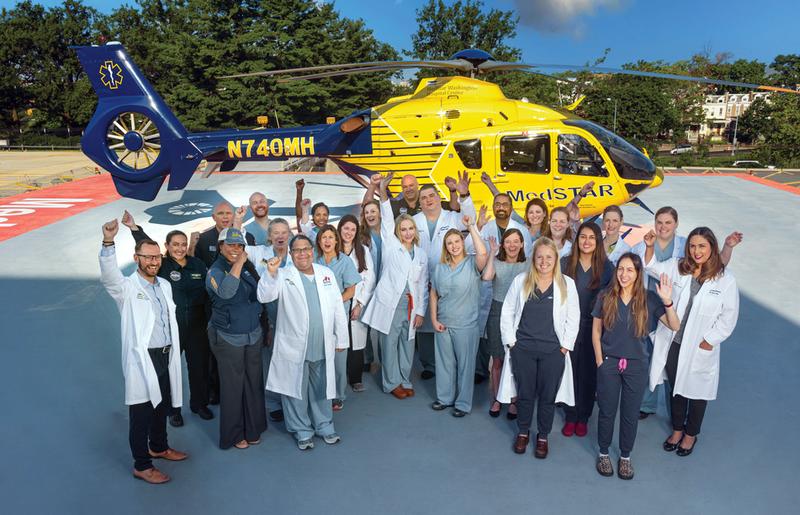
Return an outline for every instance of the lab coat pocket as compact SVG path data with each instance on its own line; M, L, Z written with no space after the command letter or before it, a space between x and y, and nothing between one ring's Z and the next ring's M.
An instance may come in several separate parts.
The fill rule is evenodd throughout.
M274 354L280 360L284 360L293 363L301 363L305 360L306 342L301 338L295 338L278 335L278 338L275 343Z
M691 373L696 374L711 374L716 372L718 359L718 349L716 346L711 351L700 348L698 343L698 347L695 351L690 369Z

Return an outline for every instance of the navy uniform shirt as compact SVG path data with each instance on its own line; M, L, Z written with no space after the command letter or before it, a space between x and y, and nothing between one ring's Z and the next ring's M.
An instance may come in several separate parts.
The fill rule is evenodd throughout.
M646 325L646 334L640 337L635 335L635 322L631 319L629 305L625 305L621 299L617 299L618 309L618 319L610 329L603 327L601 339L602 356L611 356L616 358L637 359L645 360L649 358L649 351L647 343L648 334L654 330L658 321L666 312L663 302L655 293L647 290L647 305L648 317ZM592 317L602 319L602 313L603 295L599 295L596 301Z
M592 279L593 271L591 267L588 270L584 271L580 263L577 263L574 279L579 299L580 313L581 313L580 320L581 324L591 324L592 320L592 310L595 304L598 293L606 288L613 277L615 267L609 260L605 260L598 288L588 289ZM571 256L566 256L561 259L561 271L566 274L567 265Z
M560 343L555 332L553 316L554 286L553 284L542 293L537 287L535 291L536 297L532 296L526 300L516 334L516 345L528 351L549 352L560 349Z
M201 260L195 257L186 255L186 266L182 266L176 261L168 256L163 259L157 276L169 281L172 288L174 302L179 309L194 306L201 306L206 304L208 298L205 283L207 268ZM136 243L150 237L140 228L136 231L130 231Z
M218 242L219 232L215 225L201 234L195 249L194 255L198 258L209 268L214 264L218 254ZM247 245L255 245L255 241L253 235L244 232Z

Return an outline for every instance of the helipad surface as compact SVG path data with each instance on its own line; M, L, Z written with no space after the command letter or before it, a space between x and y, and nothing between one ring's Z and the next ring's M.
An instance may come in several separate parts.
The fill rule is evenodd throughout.
M242 174L193 179L186 192L165 192L150 204L110 197L67 218L47 224L0 241L0 325L3 335L0 350L0 433L5 461L0 473L2 513L349 513L651 513L773 513L797 511L800 499L797 483L800 441L800 299L797 292L800 195L731 177L669 177L663 187L642 195L652 209L668 204L679 210L681 235L698 225L709 225L721 239L733 229L745 233L745 242L736 249L731 267L741 290L741 314L736 332L723 345L719 399L710 403L695 453L684 459L660 450L669 427L663 411L641 423L633 456L637 477L629 482L599 476L593 468L596 451L596 410L586 439L561 437L561 414L557 414L546 461L511 453L515 423L488 417L489 400L485 385L477 388L474 412L462 420L431 410L434 382L415 379L418 395L402 402L381 393L374 377L368 377L368 392L350 395L344 410L334 416L343 443L330 448L320 442L312 452L300 453L280 423L271 423L261 445L244 451L217 449L218 421L204 422L184 408L185 428L169 428L170 445L191 454L187 462L158 464L174 479L167 485L151 486L132 479L120 362L119 317L113 303L100 285L97 258L101 238L100 225L127 209L159 241L174 227L190 230L210 225L205 209L223 197L239 205L255 190L263 191L272 201L271 216L292 215L296 175ZM307 197L328 202L338 217L358 202L364 192L343 175L306 175ZM126 271L131 271L132 240L123 227L118 238L118 254ZM627 223L650 223L653 217L635 205L624 207ZM30 226L49 207L15 220ZM106 194L86 187L86 196Z

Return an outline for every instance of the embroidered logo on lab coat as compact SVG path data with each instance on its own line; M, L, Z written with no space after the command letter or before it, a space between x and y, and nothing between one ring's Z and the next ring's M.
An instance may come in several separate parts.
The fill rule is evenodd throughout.
M325 286L329 286L333 283L331 283L331 278L328 276L324 276L323 279L323 285Z
M137 299L144 300L149 300L149 298L144 294L140 292L140 293L137 294Z

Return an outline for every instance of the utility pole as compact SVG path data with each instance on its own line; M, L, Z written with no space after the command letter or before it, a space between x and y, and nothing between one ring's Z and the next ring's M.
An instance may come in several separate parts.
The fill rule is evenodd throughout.
M615 97L614 99L610 98L606 98L607 101L612 101L612 99L614 103L613 114L613 126L612 131L616 134L617 118L617 100Z

